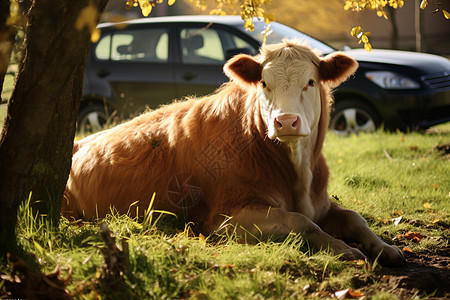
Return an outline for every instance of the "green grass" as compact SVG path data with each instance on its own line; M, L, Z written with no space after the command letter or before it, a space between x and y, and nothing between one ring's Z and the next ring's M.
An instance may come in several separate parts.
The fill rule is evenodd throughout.
M0 132L1 132L6 114L6 103L9 99L11 94L14 81L14 76L8 74L6 75L5 75L3 87L1 95L0 108Z
M1 131L3 126L5 115L6 117L6 105L4 104L0 104L0 133Z
M59 228L55 229L36 221L30 214L27 205L23 205L19 214L18 238L23 248L34 256L42 272L49 273L59 264L62 271L61 277L65 278L71 268L74 274L67 288L76 299L283 299L291 298L300 299L322 296L329 297L336 291L347 288L373 287L362 291L367 295L379 299L396 299L391 293L378 287L383 284L379 266L340 261L326 252L309 253L307 245L299 236L291 235L283 242L266 242L255 245L239 244L234 237L194 235L189 228L179 224L172 226L172 217L166 216L159 220L138 220L112 214L104 220L119 239L124 238L129 244L129 273L120 278L119 282L104 282L101 275L103 257L100 249L104 244L100 236L98 222L72 224L62 218ZM420 133L405 134L380 132L344 138L329 134L324 149L331 172L329 191L343 206L356 210L366 218L370 226L381 238L402 248L408 247L416 252L428 251L446 244L450 236L447 229L450 223L449 205L450 197L450 165L449 156L435 150L436 145L450 143L450 124L439 126L437 132L428 134ZM407 231L421 232L424 238L417 244L405 238ZM1 273L10 273L10 267L4 264L0 269ZM396 226L393 220L400 217L400 221Z
M14 76L10 74L6 74L4 78L3 89L2 87L1 97L1 101L0 102L4 102L8 101L11 95L12 90L14 82Z

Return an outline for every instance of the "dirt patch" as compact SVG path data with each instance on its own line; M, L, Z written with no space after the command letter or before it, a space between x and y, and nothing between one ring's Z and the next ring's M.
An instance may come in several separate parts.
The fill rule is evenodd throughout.
M360 290L364 290L366 295L374 294L375 290L381 290L395 295L402 299L410 299L417 296L422 297L429 297L432 299L450 298L450 246L446 246L441 248L436 249L432 252L421 252L417 253L411 252L405 252L407 262L406 266L401 268L382 268L378 273L383 284L377 286L371 285L363 287Z

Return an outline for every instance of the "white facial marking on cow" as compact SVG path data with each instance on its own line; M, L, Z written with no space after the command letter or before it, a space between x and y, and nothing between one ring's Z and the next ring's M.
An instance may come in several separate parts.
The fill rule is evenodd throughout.
M260 100L262 113L268 129L268 137L271 139L277 139L283 142L291 142L310 135L313 129L317 125L320 115L321 106L320 103L320 92L318 84L318 68L310 61L306 60L292 60L284 61L280 59L276 59L266 64L262 72Z

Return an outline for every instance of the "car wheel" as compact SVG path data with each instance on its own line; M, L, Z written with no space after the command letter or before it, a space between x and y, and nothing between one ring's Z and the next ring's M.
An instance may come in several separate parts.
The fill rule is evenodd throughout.
M77 130L80 135L86 136L95 132L102 130L108 121L107 113L104 106L97 104L93 104L85 107L80 111Z
M380 122L377 113L369 105L357 100L343 100L345 101L340 101L335 104L331 117L330 124L330 129L334 131L338 135L348 135L352 133L369 132L374 132L379 126Z

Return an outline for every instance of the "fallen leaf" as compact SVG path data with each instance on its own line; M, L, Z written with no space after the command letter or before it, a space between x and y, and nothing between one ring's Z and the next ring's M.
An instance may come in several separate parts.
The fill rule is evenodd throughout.
M411 239L411 240L415 238L418 238L419 240L420 241L424 236L419 233L410 231L408 232L404 235L407 239Z
M382 277L382 281L386 282L390 280L389 279L393 276L391 275L383 275Z
M411 150L417 151L419 149L418 146L414 146L416 145L412 146L407 147Z
M234 265L232 264L224 264L220 267L223 269L225 269L230 268L230 269L234 268Z
M335 297L338 299L354 298L358 298L364 296L364 293L361 292L357 290L349 289L346 289L342 290L335 292Z
M349 292L348 292L351 297L354 298L358 298L364 296L364 293L360 292L362 291L357 290L349 289Z
M401 222L402 218L402 216L399 216L399 217L391 219L390 221L396 226Z
M406 252L410 253L414 252L408 247L406 247L402 249L402 252Z
M430 203L427 202L423 204L423 208L424 207L428 209L431 209L432 208Z
M435 224L441 220L439 219L435 219L430 223Z
M349 289L344 289L346 290L342 290L335 292L335 295L337 299L345 299L349 291Z

